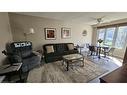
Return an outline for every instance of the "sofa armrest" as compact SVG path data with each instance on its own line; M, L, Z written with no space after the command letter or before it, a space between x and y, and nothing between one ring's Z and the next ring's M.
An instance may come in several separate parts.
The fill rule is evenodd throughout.
M22 62L22 58L20 56L16 55L12 55L7 57L9 58L9 59L11 63L18 63Z
M75 46L74 50L78 50Z
M37 56L41 58L42 56L42 54L36 51L33 51L32 53Z

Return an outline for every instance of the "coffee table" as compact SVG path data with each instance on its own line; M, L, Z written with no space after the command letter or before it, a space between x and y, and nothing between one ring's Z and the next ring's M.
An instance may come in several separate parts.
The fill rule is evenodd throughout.
M83 55L79 54L71 54L63 56L63 63L66 63L66 69L68 72L69 68L69 67L71 64L81 62L82 64L82 68L84 65L84 59Z

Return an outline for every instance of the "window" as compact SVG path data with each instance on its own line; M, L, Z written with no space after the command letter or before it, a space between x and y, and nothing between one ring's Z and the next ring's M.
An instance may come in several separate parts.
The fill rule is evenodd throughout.
M108 28L107 27L96 30L98 31L98 39L102 39L103 41L103 45L113 46L114 47L119 49L123 49L125 47L127 39L127 26L123 26L117 25L119 26L116 26Z
M115 29L116 28L107 28L106 30L106 34L104 42L105 45L111 46L113 44L113 40Z
M120 26L122 27L118 27L118 30L116 39L115 43L115 47L120 49L124 48L125 43L127 35L127 26Z
M106 29L99 29L98 32L99 32L98 39L100 39L104 40L105 30Z

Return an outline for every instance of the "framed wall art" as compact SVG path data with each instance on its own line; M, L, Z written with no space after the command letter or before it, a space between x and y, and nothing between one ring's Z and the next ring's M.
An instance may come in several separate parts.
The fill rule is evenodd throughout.
M46 28L44 29L45 33L45 39L48 40L55 40L56 38L56 28Z
M61 37L64 38L70 38L71 36L71 29L69 28L64 28L66 27L62 28L61 29Z

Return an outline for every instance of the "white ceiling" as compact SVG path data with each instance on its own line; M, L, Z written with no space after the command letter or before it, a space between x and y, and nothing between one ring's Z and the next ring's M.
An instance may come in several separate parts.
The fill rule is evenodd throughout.
M127 18L127 12L17 12L19 13L15 12L18 14L21 14L33 16L43 17L53 19L66 21L70 22L79 23L83 23L92 25L97 23L97 21L93 18L99 18L105 16L103 19L103 22L108 22L121 19Z

